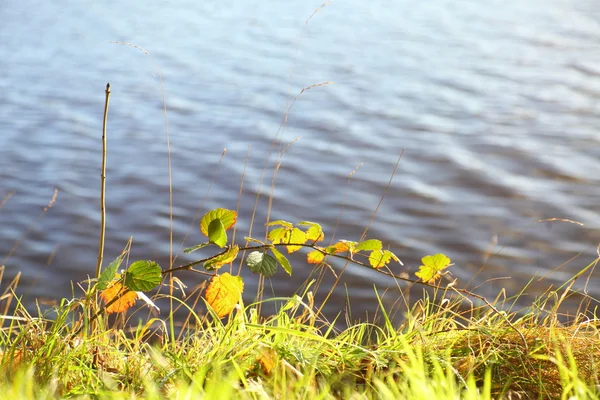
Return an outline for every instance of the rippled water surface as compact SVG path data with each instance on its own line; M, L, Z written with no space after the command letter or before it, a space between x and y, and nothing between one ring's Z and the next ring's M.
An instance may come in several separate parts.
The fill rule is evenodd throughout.
M513 296L535 276L540 277L561 266L541 282L534 280L527 292L534 295L563 282L594 259L600 236L600 133L600 10L595 1L358 1L332 1L304 24L319 4L302 1L103 2L103 6L80 2L23 0L0 5L0 91L0 202L0 254L6 267L4 283L21 271L20 291L29 299L71 296L71 281L80 282L94 273L98 243L102 112L106 82L112 83L108 138L106 259L115 257L133 235L132 258L153 258L164 266L169 264L169 183L161 77L168 111L173 183L173 234L175 250L203 241L194 218L213 207L236 208L244 173L237 238L247 235L257 193L261 191L252 235L262 237L276 156L269 154L274 139L278 150L299 137L285 152L277 176L271 219L320 221L328 236L358 241L385 191L398 157L403 153L397 172L369 230L369 237L379 238L405 262L393 271L414 274L423 255L444 252L456 263L451 269L461 288L467 285L485 296L494 296L504 287ZM382 290L395 284L381 275L350 265L341 279L351 295L352 314L358 318L375 310L374 283ZM289 295L309 276L311 268L298 260L291 280L280 271L267 285L267 294ZM303 87L330 81L335 83L306 90L292 106L285 129L279 130L286 108ZM576 286L594 296L600 296L598 272ZM341 284L328 309L333 314L344 307L346 290ZM256 275L245 274L247 299L256 293ZM204 278L183 274L182 279L191 286ZM388 293L384 304L391 305L398 297L398 289ZM42 213L57 187L59 193L52 208ZM539 221L551 218L569 219L583 224ZM118 44L110 41L132 42L150 52ZM320 291L325 292L333 280L329 271ZM175 265L194 259L179 253Z

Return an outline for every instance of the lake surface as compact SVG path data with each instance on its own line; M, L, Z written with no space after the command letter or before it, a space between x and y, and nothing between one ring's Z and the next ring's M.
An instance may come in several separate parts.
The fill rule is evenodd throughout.
M503 288L513 297L535 276L526 294L535 296L557 286L594 260L600 237L600 10L594 0L500 1L335 1L322 8L304 25L320 2L292 1L141 1L92 3L24 0L0 5L0 91L0 202L0 256L6 266L3 287L21 271L20 291L30 305L35 298L54 299L72 295L72 284L94 274L98 247L102 115L106 82L112 85L108 132L106 260L113 260L133 235L132 259L154 259L164 267L169 265L169 181L161 77L167 106L173 181L173 232L176 266L211 253L183 255L179 249L204 241L194 219L216 206L236 209L243 175L237 240L248 234L257 193L261 192L254 222L253 237L262 237L277 155L271 149L279 150L300 136L284 153L273 194L271 219L318 221L329 238L358 240L382 197L399 156L403 154L398 170L369 230L368 237L381 239L405 264L391 269L414 277L422 256L443 252L451 258L457 284L493 298ZM347 287L354 319L376 310L373 285L388 292L383 303L389 307L400 297L394 281L372 271L349 265L327 309L329 316L344 308ZM266 283L265 295L291 295L307 278L313 268L295 258L293 280L280 271ZM600 270L575 285L594 297L600 296ZM292 106L284 128L279 129L287 107L304 87L326 82L334 83L305 91ZM244 270L247 302L256 294L257 277ZM205 278L183 273L180 277L191 288ZM327 270L318 301L334 281ZM583 224L539 221L551 218L569 219ZM52 208L43 213L56 188L59 192ZM110 41L132 42L148 51L117 44ZM583 299L574 296L570 312Z

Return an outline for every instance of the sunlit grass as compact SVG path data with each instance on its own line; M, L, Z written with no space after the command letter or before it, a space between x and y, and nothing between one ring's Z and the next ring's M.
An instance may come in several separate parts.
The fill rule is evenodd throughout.
M257 315L257 304L237 308L229 317L222 320L210 314L199 315L190 310L190 321L179 328L179 340L171 341L167 326L154 320L136 327L119 329L117 324L102 319L94 329L77 334L76 326L88 317L82 300L64 300L55 308L38 317L30 316L20 304L12 315L4 317L0 340L1 349L2 398L26 398L51 399L72 396L124 399L137 398L340 398L482 399L493 398L597 398L598 366L600 343L597 320L584 316L565 326L549 315L498 313L486 307L466 307L459 297L448 301L450 292L425 294L406 315L402 325L394 326L384 313L382 324L359 323L341 331L318 317L310 291L302 297L266 300L282 303L277 314L265 318ZM525 343L514 327L527 339Z

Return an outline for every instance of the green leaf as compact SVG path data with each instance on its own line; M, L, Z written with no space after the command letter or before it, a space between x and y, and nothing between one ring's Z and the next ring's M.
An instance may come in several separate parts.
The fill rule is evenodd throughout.
M277 225L282 226L289 229L293 228L293 224L289 222L281 220L276 220L278 221L272 221L265 225L269 227L271 226L275 226Z
M224 224L220 218L217 218L210 222L208 229L208 235L210 242L215 244L221 248L224 248L227 244L227 236Z
M440 253L432 256L430 255L422 258L423 265L419 266L419 271L414 274L423 280L423 282L433 283L436 280L441 277L443 270L451 266L451 259L444 255Z
M222 267L223 265L231 263L236 259L239 251L239 246L234 245L224 253L209 260L204 263L204 268L208 271L213 271Z
M249 268L252 272L260 274L266 277L270 277L274 275L277 269L277 264L275 258L267 254L258 251L254 251L248 255L246 259L246 263Z
M237 221L237 214L235 211L222 208L217 208L205 214L202 218L200 222L200 230L205 236L209 237L208 226L209 228L210 223L216 219L220 219L226 231L230 229Z
M282 267L288 275L292 276L292 269L291 265L286 257L274 247L269 248L273 254Z
M129 266L125 273L124 286L133 291L149 291L159 285L162 279L162 271L160 266L155 262L147 260L139 260L141 261L136 261Z
M382 248L382 243L380 240L374 239L370 239L362 242L357 245L356 248L357 251L366 251L381 250Z
M183 250L185 254L188 254L203 248L211 244L210 242L206 242L193 246L189 247Z
M97 290L101 291L106 289L116 276L117 271L123 260L123 256L121 255L111 262L109 265L101 274L96 285Z

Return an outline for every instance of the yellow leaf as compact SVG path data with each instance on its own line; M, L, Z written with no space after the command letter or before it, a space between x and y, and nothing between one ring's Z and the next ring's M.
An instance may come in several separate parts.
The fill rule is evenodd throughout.
M242 278L238 276L233 276L228 273L222 273L224 274L213 276L205 294L205 298L208 303L218 315L221 318L230 314L240 299L244 286Z
M372 267L378 269L383 267L390 263L393 260L397 262L401 262L400 261L397 256L390 251L386 250L376 249L371 252L369 258L369 262Z
M313 241L315 242L322 241L324 238L324 234L319 226L311 226L306 232L306 236L307 240Z
M290 231L288 231L287 239L287 243L301 244L305 244L307 239L306 233L301 230L297 228L294 228ZM292 253L301 249L303 246L286 246L288 253Z
M440 278L443 270L447 268L451 265L451 261L448 257L443 254L435 254L437 255L423 257L422 260L423 265L419 266L419 271L415 273L416 276L422 279L423 282L432 283L436 280Z
M316 250L308 253L307 258L307 262L310 264L317 264L321 263L324 259L325 255L321 252Z
M133 306L138 296L137 292L133 291L129 291L123 295L116 301L106 308L106 312L110 314L113 313L123 312ZM106 289L100 293L100 297L101 297L105 304L107 304L120 295L121 295L124 290L126 290L118 280Z
M239 252L239 245L233 245L228 251L221 255L215 257L209 260L204 263L204 268L211 271L221 268L223 265L231 263L235 260Z

